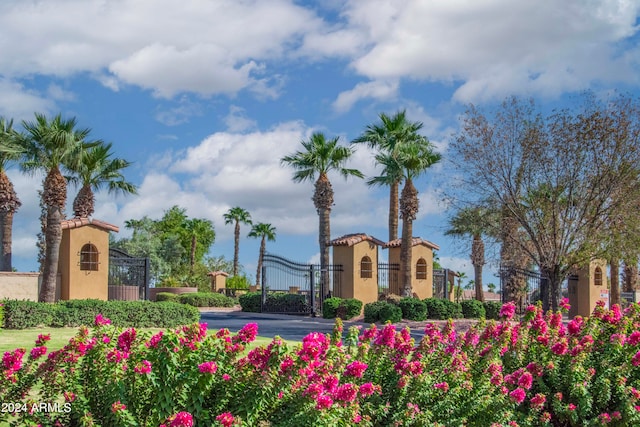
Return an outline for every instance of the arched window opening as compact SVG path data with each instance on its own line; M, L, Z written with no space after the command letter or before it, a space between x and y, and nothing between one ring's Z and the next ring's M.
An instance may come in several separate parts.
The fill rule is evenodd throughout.
M99 257L99 253L96 247L90 243L86 243L82 248L80 252L80 270L89 271L98 271Z
M603 275L602 271L600 267L596 267L594 273L594 285L598 286L602 286L603 284Z
M372 262L370 257L366 256L363 256L360 262L360 277L363 278L372 278Z
M425 259L423 258L419 258L416 264L416 279L421 280L426 280L427 278L427 263Z

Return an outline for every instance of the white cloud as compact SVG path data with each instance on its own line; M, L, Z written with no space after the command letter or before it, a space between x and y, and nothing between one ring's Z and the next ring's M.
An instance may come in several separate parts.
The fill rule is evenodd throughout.
M22 84L5 78L0 77L0 115L7 117L11 117L17 122L24 119L32 121L34 112L50 113L56 109L53 100L44 95L37 92L37 91L25 88Z
M176 126L188 122L191 117L196 116L202 116L202 107L197 103L193 102L186 96L182 96L175 107L168 109L159 109L155 115L156 120L168 126Z
M371 98L380 101L387 101L393 99L397 94L399 85L397 81L370 81L372 82L359 83L352 89L340 93L333 104L333 108L338 112L342 113L351 109L355 103L363 99Z
M229 112L227 116L224 117L224 121L227 126L227 132L240 132L244 131L249 130L256 127L256 121L247 117L246 113L244 109L240 107L232 104L229 108Z

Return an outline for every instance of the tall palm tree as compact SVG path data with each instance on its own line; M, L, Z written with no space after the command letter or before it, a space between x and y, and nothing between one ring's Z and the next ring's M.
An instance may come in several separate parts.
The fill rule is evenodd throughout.
M293 178L294 183L313 180L317 176L314 186L314 194L312 199L316 208L319 218L319 243L321 259L321 297L324 298L328 294L329 276L328 268L329 262L329 249L327 245L330 238L330 214L334 199L334 193L327 174L333 169L345 178L352 176L363 178L363 174L356 169L351 169L344 166L354 152L352 148L338 145L338 138L327 139L323 133L317 132L312 134L309 140L301 142L303 149L281 159L282 163L293 168L295 172Z
M392 116L382 113L379 115L380 121L374 124L368 125L363 133L351 142L354 143L366 143L369 147L377 149L379 153L394 156L396 147L406 142L410 142L419 138L418 132L424 125L420 122L411 122L407 120L405 110L396 113ZM402 180L402 175L398 176L393 168L389 169L385 168L382 175L376 181L369 180L368 185L380 185L389 186L390 191L389 204L389 241L397 239L398 233L398 221L399 187Z
M60 170L61 165L69 164L74 159L81 155L82 151L98 144L86 141L91 129L76 129L77 122L75 118L63 119L60 114L49 120L45 115L36 113L34 121L23 121L22 125L25 131L18 140L24 149L24 159L21 166L26 172L44 171L46 175L43 185L42 200L47 210L45 241L45 261L43 269L43 277L39 300L46 302L54 302L56 293L56 280L58 268L59 250L62 237L61 223L67 196L67 182Z
M0 228L2 248L2 253L0 257L0 271L12 271L12 234L13 216L21 204L11 181L6 174L6 170L9 163L19 159L22 153L20 147L15 144L17 134L13 128L13 121L0 117Z
M73 159L66 165L73 174L65 178L70 182L82 186L74 199L73 208L75 218L86 218L91 216L94 212L95 199L94 192L106 186L109 193L137 194L137 190L135 185L127 181L122 173L123 169L129 167L131 163L123 159L113 157L112 143L102 143L85 150L77 157Z
M256 276L256 284L258 287L261 283L261 273L263 262L266 246L266 240L271 241L275 241L276 235L276 228L268 223L256 223L258 224L253 224L252 228L247 237L257 238L261 238L261 241Z
M468 236L472 238L471 255L470 253L471 262L474 267L475 298L479 301L484 301L484 295L482 281L482 272L485 261L485 247L482 237L485 232L487 225L487 210L480 207L475 207L471 208L464 208L458 211L455 216L449 220L449 228L444 234L459 237L466 237Z
M412 296L411 276L412 256L411 251L413 236L412 226L419 210L418 191L412 182L430 167L441 160L441 155L433 150L433 146L425 136L413 141L404 143L397 147L395 159L403 171L404 175L404 185L401 193L400 206L400 212L402 220L402 230L400 259L401 263L401 273L403 288L403 296L408 297Z
M251 225L252 223L250 213L246 210L240 207L234 207L224 214L225 224L235 224L234 235L234 251L233 270L233 274L235 277L238 273L239 247L240 231L240 223L247 225Z

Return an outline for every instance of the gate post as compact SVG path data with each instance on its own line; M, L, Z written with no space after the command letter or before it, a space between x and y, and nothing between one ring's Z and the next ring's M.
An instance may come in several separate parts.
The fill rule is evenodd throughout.
M316 317L316 311L315 284L315 278L314 265L312 264L308 267L310 267L310 284L311 312L312 316Z
M266 266L263 265L261 275L262 275L261 280L261 312L264 312L264 308L266 304Z

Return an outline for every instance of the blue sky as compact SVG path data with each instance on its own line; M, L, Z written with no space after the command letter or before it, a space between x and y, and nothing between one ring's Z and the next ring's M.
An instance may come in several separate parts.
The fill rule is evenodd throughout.
M293 184L291 171L279 165L280 158L295 151L314 130L341 137L346 144L382 113L406 109L410 119L424 122L423 132L444 156L465 105L469 103L489 107L511 95L534 97L539 104L549 107L566 103L573 95L587 89L602 95L614 90L637 94L640 87L639 2L618 0L388 0L318 1L250 0L3 0L0 4L0 114L19 122L38 112L76 117L80 126L91 128L93 137L112 142L117 155L135 163L125 175L139 187L139 196L124 198L98 193L95 217L122 227L118 237L127 236L123 221L147 215L155 219L174 204L186 208L190 216L213 220L217 236L211 255L233 258L233 227L224 225L223 215L230 207L240 206L250 211L255 221L272 223L277 229L278 239L267 250L299 261L318 260L317 217L311 198L313 183ZM439 244L441 264L472 276L467 245L443 236L449 213L441 195L453 178L445 161L417 181L421 204L414 234ZM387 190L369 188L361 181L331 176L336 194L331 220L332 237L363 231L384 240L387 235ZM23 205L16 215L14 227L14 265L23 272L37 269L35 242L39 227L37 190L43 177L28 177L13 168L9 172ZM259 242L242 238L240 260L250 275L254 274ZM371 152L360 147L350 164L369 176L377 174ZM484 282L496 281L489 266Z

